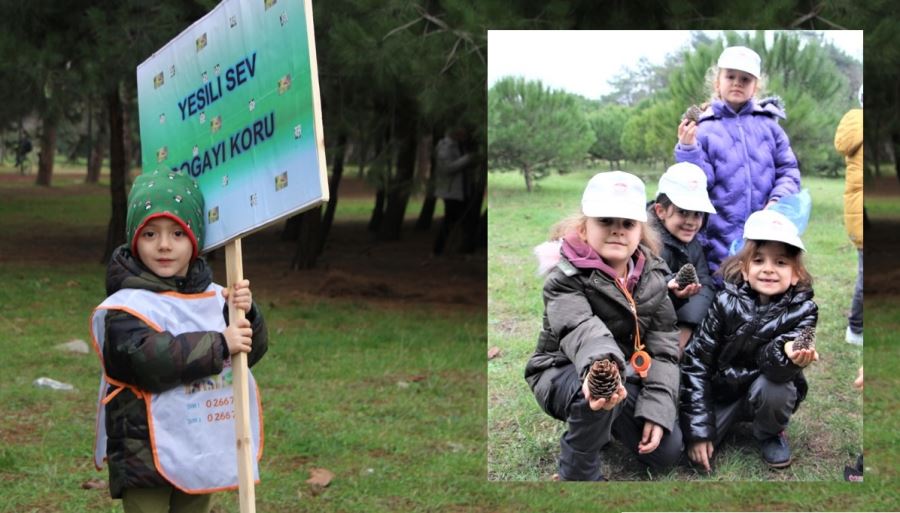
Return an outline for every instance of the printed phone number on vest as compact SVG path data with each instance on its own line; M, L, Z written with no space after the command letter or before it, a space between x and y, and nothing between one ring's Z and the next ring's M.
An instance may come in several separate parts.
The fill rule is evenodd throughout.
M204 404L207 410L232 406L234 402L233 396L207 399ZM207 422L217 422L230 420L235 417L234 410L220 412L209 412L206 417ZM187 425L201 423L202 417L195 417L186 418ZM201 406L199 402L187 404L187 410L197 409Z

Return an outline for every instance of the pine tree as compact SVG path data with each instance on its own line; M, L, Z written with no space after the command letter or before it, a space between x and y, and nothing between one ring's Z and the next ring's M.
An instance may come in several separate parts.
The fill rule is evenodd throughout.
M491 169L511 168L520 170L524 176L527 190L532 192L534 180L544 177L551 169L564 167L585 157L594 137L573 94L546 88L540 81L530 81L520 77L506 77L495 83L488 92L488 104L489 160Z

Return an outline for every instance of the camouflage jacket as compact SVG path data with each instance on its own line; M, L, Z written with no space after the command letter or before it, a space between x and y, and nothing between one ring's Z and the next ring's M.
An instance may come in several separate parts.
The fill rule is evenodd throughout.
M123 311L111 310L106 317L106 342L103 349L104 366L111 377L150 392L160 392L222 371L227 352L227 345L221 332L192 332L174 336L168 332L157 332L135 316ZM107 454L109 469L110 493L113 498L120 498L124 488L143 488L163 486L168 484L154 466L145 403L128 389L124 389L106 405ZM194 293L204 291L212 281L211 270L202 258L191 264L186 278L160 278L142 265L126 245L115 250L107 268L106 293L111 294L123 288ZM254 365L267 351L267 329L255 302L247 317L251 322L253 333L252 350L248 358L249 366ZM227 322L227 307L223 313Z

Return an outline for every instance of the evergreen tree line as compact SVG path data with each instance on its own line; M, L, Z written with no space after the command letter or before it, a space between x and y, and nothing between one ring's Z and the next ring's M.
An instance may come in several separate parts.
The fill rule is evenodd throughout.
M754 49L762 57L763 77L757 99L776 95L788 116L782 124L789 136L803 173L838 177L843 171L843 161L833 148L834 131L842 115L850 108L858 107L857 92L862 81L862 65L812 32L778 32L767 46L763 31L742 34L729 32L714 40L699 32L694 33L689 48L668 56L663 64L654 66L643 59L635 69L623 72L611 81L614 91L596 102L565 91L549 89L540 82L519 77L506 77L494 84L488 93L489 169L517 169L523 173L526 187L530 192L534 181L552 171L590 164L591 160L606 160L611 168L620 168L626 163L667 166L673 162L673 147L677 140L677 127L689 105L702 105L713 99L711 69L725 46L743 45Z
M866 123L866 172L878 174L881 164L891 163L900 179L900 159L894 158L900 145L900 45L896 44L900 25L889 0L809 2L801 0L714 2L706 0L658 0L608 3L591 0L395 0L333 0L313 3L332 197L336 199L346 157L353 160L381 191L373 206L372 229L383 240L399 237L409 192L428 186L415 163L430 161L429 149L449 124L469 125L475 151L485 152L486 123L505 118L495 108L488 118L485 89L487 29L608 29L631 30L761 28L800 30L865 29ZM110 161L112 210L108 248L123 237L127 166L135 161L140 138L136 127L135 68L145 58L216 5L216 0L160 0L149 4L139 0L75 0L48 2L0 1L0 135L5 143L19 135L29 120L38 127L31 135L39 162L36 183L49 186L56 154L88 157L88 181L96 180L102 159ZM680 82L670 84L651 65L619 78L621 98L609 98L599 104L576 98L573 103L593 112L583 120L589 127L590 142L570 137L579 154L616 161L630 151L635 159L668 159L677 119L685 107L708 97L691 65L705 40L696 37L696 51L684 58ZM798 78L793 72L782 77L774 72L766 90L782 95L788 112L787 128L806 172L828 173L831 150L818 144L827 124L801 123L814 129L805 133L790 125L820 114L838 115L842 104L853 107L858 76L844 72L834 106L826 110L816 102L821 97L793 87ZM330 219L327 209L286 230L286 236L300 240L293 266L310 266L327 238ZM486 160L475 174L472 197L477 218L486 174ZM548 169L567 167L571 161L540 159L534 177ZM434 200L428 199L416 225L427 228L434 211ZM491 165L513 167L514 157L505 149ZM623 134L631 122L627 146L609 134ZM710 47L707 62L694 63L702 69L712 63L717 51ZM779 61L758 46L767 67ZM843 71L848 63L838 58L832 64ZM548 136L547 125L530 127ZM660 133L670 142L660 146Z
M425 191L427 197L416 227L428 230L436 209L430 176L432 147L448 128L465 126L470 136L469 151L484 155L486 48L485 18L491 10L474 15L470 0L425 0L414 2L386 2L379 0L333 0L315 3L313 12L331 202L295 217L284 225L283 238L297 241L297 250L290 265L294 268L312 268L326 244L339 195L340 183L346 163L358 164L359 173L378 190L369 225L373 239L387 241L400 239L410 194ZM109 162L112 211L103 261L123 239L129 168L140 165L135 67L218 4L217 0L160 0L151 4L141 0L26 2L0 0L0 130L6 159L28 130L37 158L36 185L51 186L56 155L86 160L88 183L98 182L101 162ZM470 203L463 227L466 240L478 244L486 174L484 158L470 172Z

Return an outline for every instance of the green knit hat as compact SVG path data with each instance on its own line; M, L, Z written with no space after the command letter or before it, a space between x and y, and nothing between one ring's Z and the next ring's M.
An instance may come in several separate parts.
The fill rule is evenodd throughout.
M196 181L185 174L169 171L155 170L136 177L128 198L128 208L126 224L126 237L130 244L132 253L136 255L136 247L137 237L147 222L157 217L167 217L179 224L190 237L194 249L192 258L196 258L203 246L205 227L203 220L204 199Z

